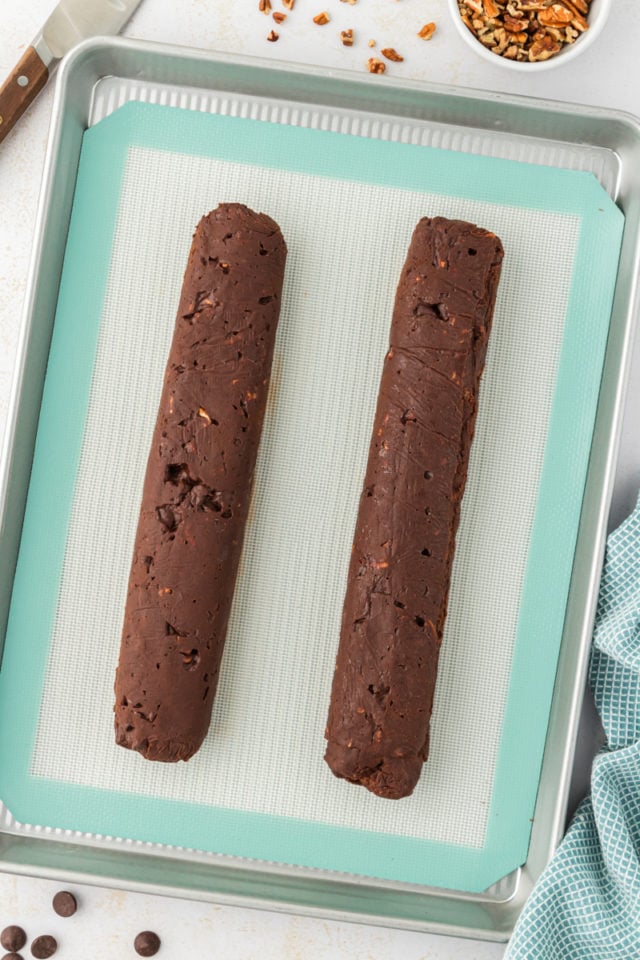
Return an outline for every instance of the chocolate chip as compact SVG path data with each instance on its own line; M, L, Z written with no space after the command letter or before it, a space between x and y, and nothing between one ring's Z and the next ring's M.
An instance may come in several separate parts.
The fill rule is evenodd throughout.
M25 931L20 926L14 925L10 925L3 929L0 935L0 943L4 949L10 952L17 952L25 945L27 938Z
M152 931L143 931L138 934L134 941L134 947L139 956L146 957L152 957L157 953L160 947L160 939L156 933Z
M44 935L36 938L31 945L31 953L36 960L47 960L57 951L57 942L54 937L48 935Z
M68 891L58 891L53 898L52 905L55 912L61 917L67 918L72 916L77 911L77 903L76 899L72 893Z

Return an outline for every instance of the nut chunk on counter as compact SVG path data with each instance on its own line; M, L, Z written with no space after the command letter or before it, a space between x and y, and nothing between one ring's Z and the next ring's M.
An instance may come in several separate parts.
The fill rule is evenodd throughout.
M242 544L267 397L286 258L286 245L277 223L264 214L258 214L240 204L222 204L198 223L191 248L147 467L131 569L115 688L115 728L117 744L140 752L146 759L172 762L189 759L201 746L209 726Z
M335 775L361 785L383 798L398 799L412 794L428 754L430 721L439 652L445 620L455 542L477 409L478 395L503 255L501 242L491 233L465 222L424 218L415 229L397 291L391 327L390 346L384 364L364 484L356 526L326 733L328 743L325 759Z

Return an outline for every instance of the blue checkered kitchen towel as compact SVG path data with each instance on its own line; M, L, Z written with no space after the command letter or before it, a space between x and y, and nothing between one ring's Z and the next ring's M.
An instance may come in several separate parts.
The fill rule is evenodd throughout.
M536 886L519 921L504 960L640 960L640 501L633 514L609 538L598 606L589 680L607 737L607 747L594 761L591 782L591 795L583 800L559 849Z

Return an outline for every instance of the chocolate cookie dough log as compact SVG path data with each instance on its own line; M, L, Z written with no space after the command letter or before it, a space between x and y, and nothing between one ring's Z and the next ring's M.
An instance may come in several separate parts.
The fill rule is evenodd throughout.
M116 683L115 726L117 743L156 761L187 760L198 750L208 730L240 555L268 390L287 248L275 221L240 204L222 204L199 222L192 244L147 467L129 583Z
M335 775L364 786L381 797L397 799L409 795L415 787L428 752L430 720L440 645L445 621L456 533L474 429L480 379L483 369L503 253L501 242L492 234L465 222L424 218L415 229L397 291L388 352L384 364L364 486L359 506L328 720L326 761Z

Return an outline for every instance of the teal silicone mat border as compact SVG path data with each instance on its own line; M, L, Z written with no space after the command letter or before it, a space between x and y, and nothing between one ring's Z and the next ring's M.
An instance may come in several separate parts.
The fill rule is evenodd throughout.
M70 226L0 680L0 793L18 821L421 884L481 892L526 860L586 475L623 227L623 216L591 175L416 146L131 102L85 133ZM34 777L29 773L81 446L120 193L128 150L134 146L211 156L239 162L485 201L579 216L581 227L520 614L485 847L477 849L264 815L106 791Z

